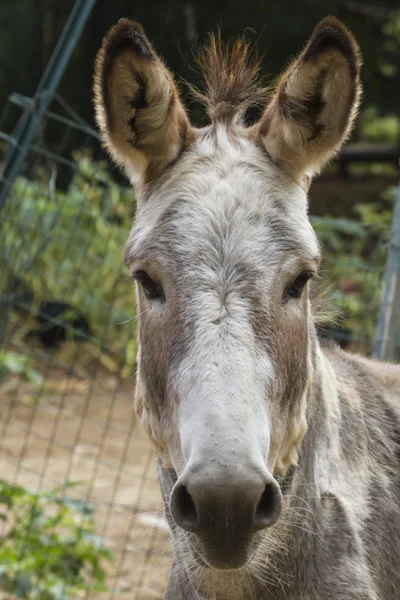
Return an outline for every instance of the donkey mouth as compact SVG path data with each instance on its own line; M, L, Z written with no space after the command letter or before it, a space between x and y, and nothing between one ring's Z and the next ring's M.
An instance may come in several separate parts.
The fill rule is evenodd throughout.
M212 570L225 571L236 571L244 568L254 555L259 544L259 534L252 536L244 535L237 535L237 531L235 535L229 535L221 539L210 539L203 536L191 535L191 547L193 559L197 562L198 566Z

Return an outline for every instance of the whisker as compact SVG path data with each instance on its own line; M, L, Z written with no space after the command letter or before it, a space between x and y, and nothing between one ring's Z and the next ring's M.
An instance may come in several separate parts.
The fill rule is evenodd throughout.
M145 311L140 312L142 313L137 314L134 316L124 321L118 322L115 323L118 325L122 325L127 323L130 322L138 320L142 314L144 314Z

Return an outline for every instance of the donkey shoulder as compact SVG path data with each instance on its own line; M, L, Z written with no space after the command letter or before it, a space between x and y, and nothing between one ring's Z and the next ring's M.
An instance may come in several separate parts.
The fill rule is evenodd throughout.
M369 403L369 399L374 399L381 398L380 402L382 402L392 409L400 421L400 365L376 360L358 355L349 353L338 349L335 362L341 363L340 369L347 375L350 386L355 388L361 397L362 404Z
M392 401L400 412L400 365L369 359L355 355L353 359L356 362L369 373L371 377L375 380L377 385L381 387L385 392L388 399Z
M400 574L398 567L400 554L400 507L398 499L400 495L400 367L349 353L332 344L323 343L322 349L335 374L337 395L327 399L329 415L326 437L337 427L337 439L339 446L327 442L328 451L332 454L331 473L324 473L324 480L335 487L333 495L323 493L324 510L319 514L325 535L325 546L330 543L331 553L325 563L342 562L342 579L350 581L347 592L342 590L337 579L330 579L329 568L326 574L325 588L335 589L335 597L386 600L399 598ZM353 543L348 545L349 551L344 550L345 535ZM315 552L319 557L324 554L317 545ZM335 468L340 475L335 475Z
M337 375L341 381L346 383L348 388L356 390L364 401L368 399L371 395L382 395L386 402L393 405L393 409L398 412L400 419L400 364L396 364L377 360L346 351L342 350L338 344L330 340L321 337L319 340L323 353L328 359Z

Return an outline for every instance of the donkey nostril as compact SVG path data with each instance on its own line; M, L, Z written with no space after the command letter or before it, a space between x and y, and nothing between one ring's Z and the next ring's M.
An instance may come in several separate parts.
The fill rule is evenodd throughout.
M281 493L278 485L274 482L266 485L264 490L257 505L254 517L255 526L260 529L273 525L279 517L281 511L282 499Z
M174 519L178 525L187 530L192 531L198 528L199 520L195 504L190 494L185 486L179 486L174 489L171 501L171 512Z
M186 487L183 486L179 488L177 496L177 506L182 516L189 520L197 520L197 513L195 505L193 500Z

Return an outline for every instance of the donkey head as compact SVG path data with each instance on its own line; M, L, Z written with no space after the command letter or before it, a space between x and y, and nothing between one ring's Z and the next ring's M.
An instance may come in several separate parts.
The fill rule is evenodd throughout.
M174 470L177 480L168 500L175 530L190 532L184 536L187 549L200 563L218 569L238 569L248 562L260 538L260 531L273 525L280 515L282 495L275 477L297 463L299 446L307 428L307 404L315 366L316 340L309 299L308 282L317 272L320 258L319 246L307 215L307 191L310 179L340 147L351 127L360 96L358 47L348 30L332 16L319 23L306 47L281 78L259 123L247 129L239 118L248 104L266 94L256 83L257 66L243 41L223 51L220 41L213 38L201 58L211 125L199 130L191 126L170 73L150 45L140 25L123 19L109 32L97 57L95 81L96 116L107 148L137 186L138 209L124 257L137 282L140 321L136 408L165 466Z

